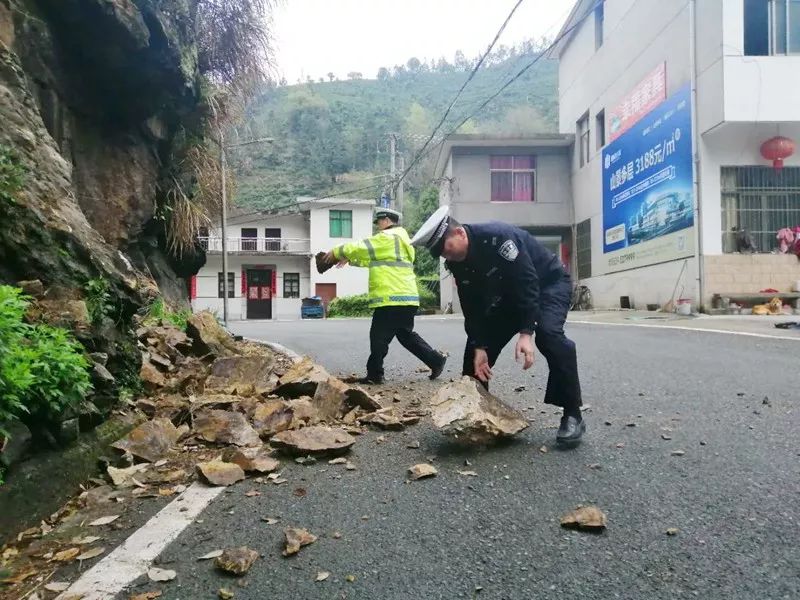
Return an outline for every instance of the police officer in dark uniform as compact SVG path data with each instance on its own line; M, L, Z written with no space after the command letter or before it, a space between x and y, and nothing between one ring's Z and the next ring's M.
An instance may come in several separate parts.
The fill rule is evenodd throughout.
M575 344L564 335L564 325L570 305L572 287L570 277L554 254L546 249L527 231L498 221L463 226L449 216L449 208L445 206L437 210L423 225L411 241L413 245L427 247L434 257L443 257L456 282L465 321L467 340L464 356L463 374L475 377L487 387L492 375L492 369L503 347L518 333L515 351L515 359L524 361L523 369L531 368L534 360L532 339L549 364L549 375L544 402L563 407L564 411L556 441L564 445L577 445L586 429L580 408L582 404Z

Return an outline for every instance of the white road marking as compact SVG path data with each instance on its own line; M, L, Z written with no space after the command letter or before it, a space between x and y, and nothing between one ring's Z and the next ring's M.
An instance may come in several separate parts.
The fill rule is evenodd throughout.
M55 600L65 600L71 597L79 597L83 600L111 600L128 585L147 572L153 560L192 523L197 516L226 488L212 487L196 482L153 517L146 524L131 535L126 541L88 571Z
M638 323L613 323L583 320L567 320L567 325L572 324L578 324L604 326L638 327L656 329L666 329L708 333L712 333L753 337L775 340L781 340L800 341L800 336L795 337L789 336L750 332L736 331L708 328L692 327L672 325L661 325Z

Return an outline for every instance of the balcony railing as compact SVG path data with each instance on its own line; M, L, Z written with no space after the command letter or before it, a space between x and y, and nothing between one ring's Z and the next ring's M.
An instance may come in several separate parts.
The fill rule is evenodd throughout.
M226 252L244 254L277 254L310 255L310 240L293 238L251 238L227 237ZM207 252L213 254L222 252L222 237L197 237L201 247Z

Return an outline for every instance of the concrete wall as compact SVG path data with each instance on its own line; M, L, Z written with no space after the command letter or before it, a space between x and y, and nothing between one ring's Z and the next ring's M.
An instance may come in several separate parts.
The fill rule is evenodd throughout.
M758 292L762 289L772 288L784 292L792 291L796 282L800 281L800 260L793 255L757 254L752 255L742 254L727 254L718 256L709 256L705 258L704 267L709 296L715 293L723 294L730 293L751 293Z
M265 228L281 228L281 238L288 239L309 239L308 216L307 212L296 215L286 215L271 217L260 215L252 215L245 217L233 217L229 219L227 234L229 238L241 238L241 228L258 228L258 238L263 238ZM210 230L210 236L215 237L221 237L221 231L218 227Z
M373 232L372 220L374 203L370 201L347 202L343 199L313 208L310 212L310 236L312 241L311 248L312 255L320 251L327 251L339 245L371 236ZM366 293L368 289L368 269L347 266L341 269L334 268L321 275L312 267L310 274L310 290L313 295L317 283L335 283L337 287L337 296L345 296ZM330 238L329 215L330 210L351 210L353 214L353 238Z
M567 225L571 223L570 205L571 193L569 178L569 155L567 150L546 151L523 147L503 147L499 148L456 148L452 155L452 181L447 194L455 218L465 223L498 220L520 226L543 225ZM533 154L536 158L536 177L533 203L519 202L490 202L491 188L490 159L491 154Z

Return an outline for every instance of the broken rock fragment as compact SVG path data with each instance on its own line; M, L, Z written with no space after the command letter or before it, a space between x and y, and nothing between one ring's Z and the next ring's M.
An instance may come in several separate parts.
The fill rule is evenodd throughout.
M197 468L199 472L208 483L217 486L228 486L245 479L245 474L242 468L237 464L220 461L214 461L202 462L197 464Z
M278 469L280 462L270 456L265 450L258 448L229 448L223 455L224 461L236 464L246 472L269 473Z
M409 479L414 480L435 476L438 472L436 468L427 463L421 463L413 466L408 469L409 475Z
M301 547L314 543L318 538L307 530L302 528L292 528L288 527L284 530L285 538L285 548L283 552L283 556L289 556L298 553Z
M224 550L221 555L216 558L215 565L222 570L235 575L243 575L248 572L255 561L259 556L258 552L247 547L239 547Z
M292 425L294 418L294 412L287 402L282 400L270 400L258 404L253 412L252 419L253 426L261 437L268 437L282 431L288 430Z
M242 414L237 412L218 410L210 410L199 414L195 419L193 428L196 435L206 441L241 446L260 446L261 442L258 433L250 425Z
M323 368L315 363L308 357L304 357L302 360L294 364L280 379L278 387L274 390L274 394L288 398L297 398L303 396L307 396L314 397L318 384L326 382L331 378L330 374Z
M322 426L311 426L295 431L282 431L271 438L270 442L273 446L281 448L294 455L302 455L343 454L355 443L355 439L344 431Z
M231 356L240 354L231 335L219 325L214 315L206 310L192 315L187 322L186 332L193 341L193 347L196 353L201 356L211 355L216 356Z
M155 462L165 456L173 446L180 436L178 430L169 419L161 418L146 422L132 430L128 435L114 443L113 447L150 462Z
M528 420L518 411L509 407L487 391L483 387L478 381L470 377L465 376L458 381L444 385L431 400L432 416L434 424L443 434L474 443L486 443L499 438L512 436L529 426Z
M589 505L591 506L581 506L561 517L561 526L566 528L600 532L605 529L607 522L606 516L598 507Z
M274 358L270 355L261 356L238 356L217 358L211 366L211 372L204 387L207 393L225 394L245 396L251 396L268 392L272 387L270 380L275 364Z

